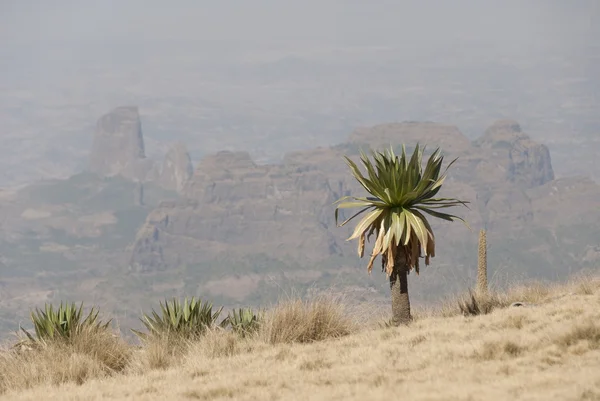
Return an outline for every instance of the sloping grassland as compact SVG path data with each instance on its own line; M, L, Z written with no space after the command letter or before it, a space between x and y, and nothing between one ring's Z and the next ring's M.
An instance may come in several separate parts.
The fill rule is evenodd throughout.
M256 337L244 339L231 332L212 330L197 342L170 344L158 341L140 348L124 344L98 347L98 340L90 339L76 351L58 348L17 354L5 351L0 359L1 399L12 400L369 400L600 400L600 278L594 274L560 285L523 284L497 296L492 303L496 308L486 315L464 316L458 307L458 299L452 299L434 309L417 311L415 320L409 327L385 328L378 324L382 312L387 313L389 307L368 305L344 311L341 302L319 299L310 302L286 301L273 309ZM524 301L525 307L507 306L515 301ZM109 365L120 369L104 369Z

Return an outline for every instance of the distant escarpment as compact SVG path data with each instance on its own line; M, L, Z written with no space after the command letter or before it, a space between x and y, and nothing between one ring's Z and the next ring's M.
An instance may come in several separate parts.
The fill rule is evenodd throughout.
M460 224L434 223L437 236L442 239L439 254L451 255L450 263L464 266L470 259L469 244L474 244L476 228L487 227L492 239L505 241L521 234L524 240L511 246L511 265L531 257L530 251L539 245L534 232L547 232L550 237L558 225L535 217L553 213L556 206L546 201L544 191L534 190L551 184L555 180L547 147L530 139L515 122L499 121L491 126L481 138L471 143L455 126L432 123L396 123L358 129L351 134L348 142L333 147L288 153L278 165L256 165L247 152L220 152L201 161L190 180L182 188L180 201L165 202L151 212L133 244L130 265L134 271L149 271L198 265L226 255L231 261L263 253L286 263L315 264L334 258L355 258L355 245L345 241L351 228L337 228L333 219L333 202L341 196L362 193L362 188L355 182L342 159L343 155L357 156L360 149L387 146L399 147L405 143L410 150L417 142L428 145L427 153L441 145L448 162L456 157L460 158L450 170L442 195L457 197L471 202L470 209L460 209L455 212L465 217L474 230L470 231ZM592 208L587 204L573 214ZM550 257L548 253L539 253L541 259ZM596 185L590 191L600 194Z

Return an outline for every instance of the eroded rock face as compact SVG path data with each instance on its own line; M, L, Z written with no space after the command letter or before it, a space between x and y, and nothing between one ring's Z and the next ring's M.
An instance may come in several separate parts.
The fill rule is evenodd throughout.
M263 252L281 260L300 261L315 261L340 252L336 240L319 218L325 208L335 200L326 175L320 171L289 171L282 165L257 166L246 152L220 152L201 161L194 174L182 192L183 199L176 202L164 202L149 215L134 244L131 263L139 271L156 268L164 263L170 266L181 264L192 264L209 260L223 253L240 257Z
M168 267L164 262L162 244L159 237L159 229L150 225L146 225L138 233L132 253L129 266L130 271L138 272L160 271Z
M570 224L596 224L600 225L599 215L595 212L589 213L590 208L598 210L598 201L600 198L600 187L591 179L587 177L571 177L557 179L540 186L527 190L528 196L534 200L535 225L561 225L566 226ZM570 207L574 205L578 205L575 207Z
M134 244L132 263L138 272L192 264L213 259L217 255L236 255L241 258L258 253L266 253L278 260L316 264L331 257L355 255L356 244L345 241L351 234L352 226L335 227L333 201L347 195L364 196L364 190L352 176L343 160L345 154L356 160L359 146L378 148L405 144L410 149L418 142L428 145L428 151L441 147L445 157L444 166L456 157L460 158L452 167L440 196L457 198L471 202L471 209L459 208L454 212L466 219L474 230L487 226L492 236L523 229L531 224L541 209L534 205L538 197L526 188L541 188L539 184L553 178L549 157L544 148L529 139L516 122L506 121L494 124L474 145L454 126L430 123L408 123L381 125L355 131L348 142L334 147L294 152L286 155L281 165L256 165L247 152L221 152L204 158L180 191L182 198L175 202L164 202L149 215ZM445 239L441 246L448 250L467 246L470 237L461 224L436 224L436 234ZM351 217L346 211L341 211L340 219Z
M538 144L530 140L525 140L515 143L509 154L510 161L507 173L509 180L527 188L539 186L551 181L555 178L551 162L549 150L547 146L543 144Z
M471 148L471 144L467 137L463 135L456 126L444 124L424 122L402 122L404 123L383 124L368 128L361 128L354 131L350 136L349 141L352 143L367 143L372 146L378 148L389 148L390 145L394 146L404 144L411 147L418 143L425 145L432 151L439 146L445 152L449 152L453 154L459 154L464 152Z
M167 189L174 190L181 192L186 184L193 174L193 167L190 156L185 145L182 143L177 143L170 148L165 157L158 180L161 186Z
M133 106L119 107L104 115L98 120L90 156L89 167L91 171L101 176L107 177L121 175L127 178L138 180L144 180L153 167L152 161L146 158L140 118L138 108Z
M485 213L486 222L489 230L505 232L516 231L522 229L533 221L533 211L531 199L527 195L524 190L517 187L509 187L507 190L494 192L486 204Z
M483 136L474 142L475 146L491 151L492 156L499 156L504 160L501 164L508 180L524 188L530 188L542 185L555 179L552 167L549 149L546 145L531 140L529 136L522 132L520 125L514 120L501 120L496 122L486 130Z
M503 149L507 150L511 149L516 141L521 140L530 139L527 135L523 133L519 123L513 120L505 119L503 120L499 120L495 122L489 127L485 131L483 136L474 141L475 146L485 149Z

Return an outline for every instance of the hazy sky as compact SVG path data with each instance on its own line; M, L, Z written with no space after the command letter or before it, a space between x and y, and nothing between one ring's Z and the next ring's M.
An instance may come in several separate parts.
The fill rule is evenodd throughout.
M378 44L429 43L457 43L466 39L495 42L499 45L523 45L557 43L561 42L576 45L577 41L591 40L598 31L600 2L596 0L496 0L451 0L425 1L381 0L377 1L351 0L159 0L36 0L0 0L0 35L2 43L62 41L92 41L118 39L165 39L225 40L253 42L268 42L286 40L337 44L342 43Z
M255 132L250 142L260 150L267 131L277 138L277 153L299 146L285 141L326 128L328 120L336 137L319 136L322 146L345 137L356 125L423 119L456 124L469 135L479 135L494 119L508 116L524 123L525 130L543 142L550 138L547 130L595 135L600 50L590 50L600 37L600 0L106 0L0 0L0 139L14 141L0 150L0 169L12 180L29 180L50 172L65 175L76 169L67 162L84 163L95 120L106 111L123 104L138 104L142 109L147 147L161 153L163 137L185 134L189 144L210 152L223 145L224 137L211 132ZM221 109L205 125L200 109L207 101ZM38 165L47 154L59 154L53 166ZM426 94L401 94L412 88L427 88ZM326 67L337 71L328 75L320 76ZM285 60L269 69L268 62ZM285 56L298 56L286 64Z

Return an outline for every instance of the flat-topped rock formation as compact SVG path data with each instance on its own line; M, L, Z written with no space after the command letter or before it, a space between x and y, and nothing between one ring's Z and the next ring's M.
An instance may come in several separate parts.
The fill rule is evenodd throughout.
M146 158L140 118L138 108L134 106L119 107L100 117L97 123L89 160L89 170L101 176L108 177L119 175L136 180L145 180L153 166L153 162Z

